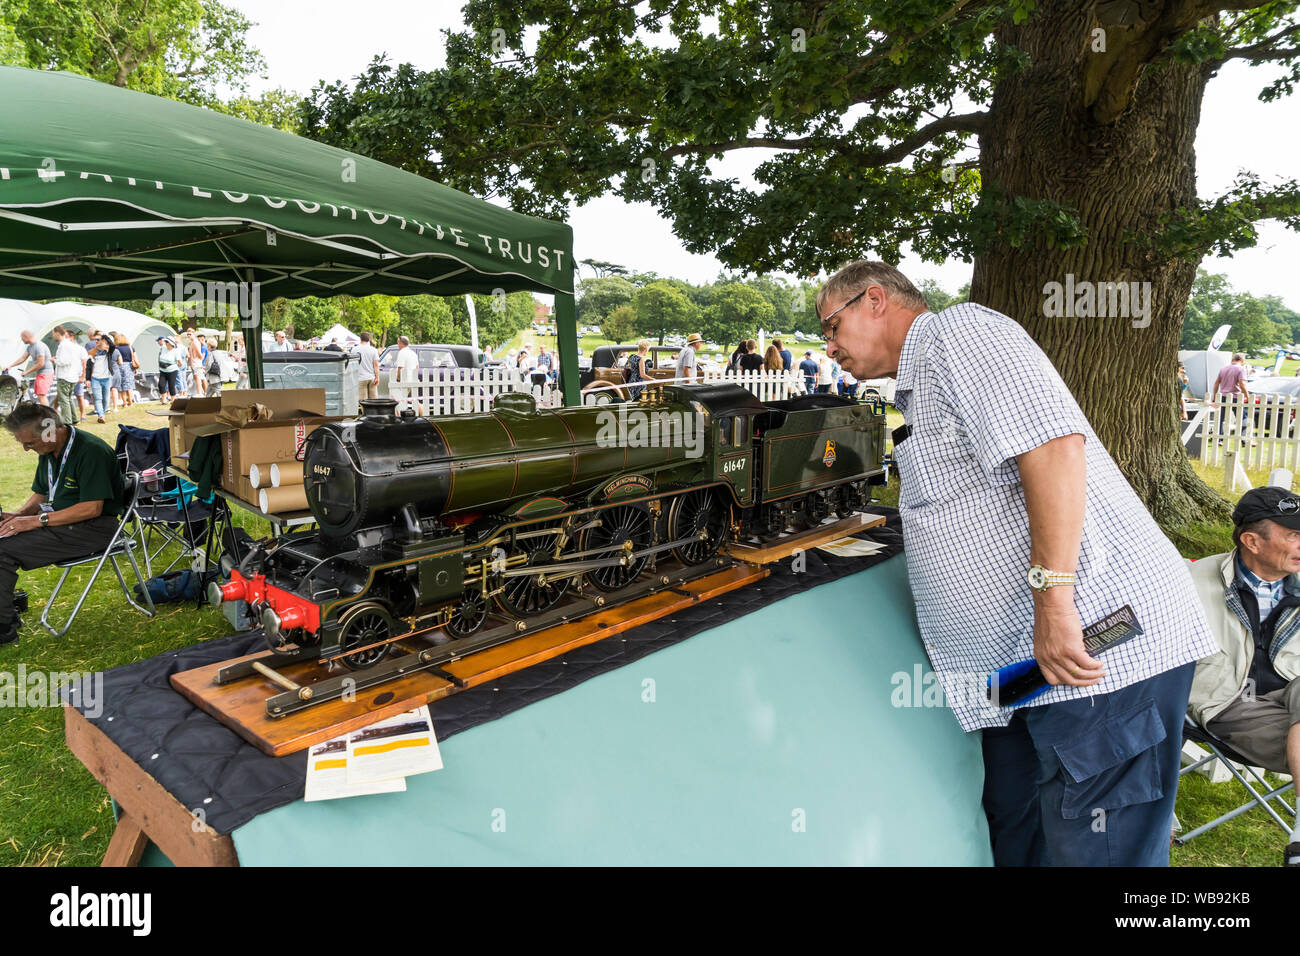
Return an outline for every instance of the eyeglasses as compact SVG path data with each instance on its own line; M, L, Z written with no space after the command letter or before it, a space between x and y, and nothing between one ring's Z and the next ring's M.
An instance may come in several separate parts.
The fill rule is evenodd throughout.
M868 290L864 289L824 318L818 315L824 338L827 342L833 341L837 335L840 322L836 322L832 325L827 326L831 319L858 301Z

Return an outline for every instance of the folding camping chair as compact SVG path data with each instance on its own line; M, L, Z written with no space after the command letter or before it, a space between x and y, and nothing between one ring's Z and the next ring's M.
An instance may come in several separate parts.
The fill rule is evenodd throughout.
M149 618L155 615L154 605L134 554L136 548L143 550L142 532L137 513L139 485L138 476L132 473L126 476L124 497L126 506L113 535L103 552L55 563L62 573L44 608L40 620L42 626L57 638L63 637L71 626L105 564L111 563L128 603ZM49 622L49 614L72 568L93 564L95 568L81 595L66 622L58 629ZM146 606L142 606L135 600L118 564L118 557L127 557L140 587Z
M173 543L179 546L179 552L159 574L165 574L182 561L190 560L203 553L211 530L212 507L196 498L196 485L173 475L163 475L157 481L156 490L140 497L137 510L139 521L143 528L143 550L147 573L153 578L153 564L167 547Z
M1233 818L1258 806L1264 809L1285 834L1291 834L1296 816L1295 802L1288 804L1282 796L1296 787L1294 780L1282 786L1274 788L1250 766L1250 762L1198 724L1189 716L1185 716L1183 739L1197 744L1210 750L1210 754L1180 770L1180 777L1217 759L1249 793L1251 799L1214 820L1175 838L1175 843L1181 845ZM1241 764L1263 790L1259 792L1234 764ZM1271 804L1274 799L1283 813L1290 816L1292 822L1288 823Z

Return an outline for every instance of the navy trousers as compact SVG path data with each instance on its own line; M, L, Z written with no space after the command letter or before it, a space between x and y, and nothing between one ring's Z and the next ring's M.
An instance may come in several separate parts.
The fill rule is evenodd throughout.
M1112 693L1018 710L1008 727L982 730L985 773L983 804L989 823L995 866L1167 866L1182 742L1182 729L1195 665L1189 663Z

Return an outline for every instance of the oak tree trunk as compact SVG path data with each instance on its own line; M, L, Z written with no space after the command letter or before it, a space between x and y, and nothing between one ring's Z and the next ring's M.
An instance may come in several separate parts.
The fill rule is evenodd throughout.
M1030 68L997 84L979 155L983 184L1013 196L1052 200L1077 211L1086 230L1087 244L1071 249L1050 248L1044 240L1015 247L1001 239L975 261L970 298L1018 319L1053 361L1098 435L1143 502L1163 527L1227 518L1227 502L1196 477L1179 441L1176 377L1180 329L1198 261L1161 255L1145 242L1162 217L1195 202L1194 143L1208 68L1164 61L1151 64L1134 76L1125 76L1125 57L1150 40L1137 28L1105 28L1106 53L1096 49L1098 24L1085 0L1058 0L1027 24L1009 28L998 38L1028 53ZM1133 313L1118 317L1050 317L1049 283L1067 284L1069 275L1078 283L1149 282L1149 324Z

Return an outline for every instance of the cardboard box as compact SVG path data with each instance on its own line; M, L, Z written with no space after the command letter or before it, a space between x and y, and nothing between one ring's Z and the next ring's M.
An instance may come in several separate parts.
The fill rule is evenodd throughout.
M325 394L322 388L311 389L289 389L235 390L223 392L220 411L228 411L258 403L270 409L273 417L269 420L237 426L218 420L216 415L194 428L185 427L189 435L220 435L223 451L222 488L255 505L257 496L248 479L251 465L296 461L297 451L308 434L323 422L337 420L324 417Z
M167 417L168 421L171 465L186 469L187 461L183 456L189 452L193 441L187 429L209 425L214 422L222 404L221 396L208 398L176 398L167 409L149 409L148 414Z

